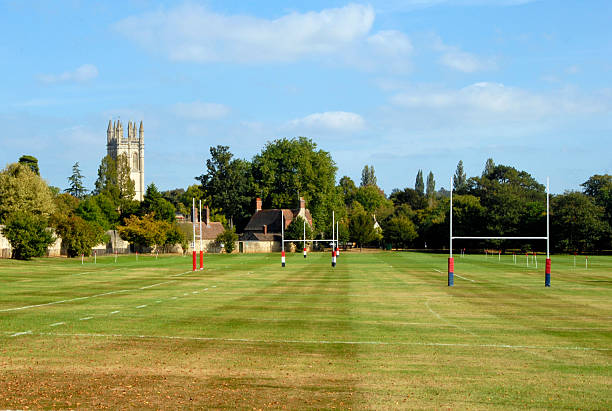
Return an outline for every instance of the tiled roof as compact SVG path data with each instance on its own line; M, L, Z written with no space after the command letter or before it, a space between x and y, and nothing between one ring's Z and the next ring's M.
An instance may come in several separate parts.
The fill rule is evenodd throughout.
M281 211L284 216L285 230L293 220L299 213L299 209L292 210L288 209L267 209L258 211L252 216L244 231L247 232L264 232L263 226L266 225L268 233L281 233ZM305 214L309 224L312 225L312 218L309 210L305 209Z

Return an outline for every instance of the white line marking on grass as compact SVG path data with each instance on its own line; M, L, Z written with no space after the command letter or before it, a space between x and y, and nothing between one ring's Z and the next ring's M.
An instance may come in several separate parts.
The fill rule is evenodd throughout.
M167 281L151 285L138 288L141 290L152 288L157 286L169 283L175 282L177 280L170 280L172 281Z
M170 276L172 277L176 277L184 275L190 273L195 272L197 271L188 271L180 273L172 275Z
M10 308L6 309L0 309L0 312L7 312L23 310L28 309L59 304L83 300L122 293L133 291L142 290L175 281L173 280L133 289L126 289L114 291L107 292L93 295L62 300L47 303L35 304L26 306Z
M193 291L192 294L197 294L200 292L196 291Z
M173 297L170 299L175 300L179 297Z
M429 311L433 314L439 319L450 326L454 327L461 330L474 336L478 336L478 335L471 331L465 328L452 323L447 320L443 318L429 306L429 302L425 300L425 304Z
M455 273L454 272L454 276L471 282L475 282L475 280L469 279L465 277L459 275ZM437 269L435 269L433 270L441 274L445 274L443 272Z
M118 310L110 312L110 315L113 315L120 312L121 311Z
M91 333L48 333L43 332L35 334L40 336L81 337L119 338L154 339L163 339L193 341L211 341L234 342L269 344L311 344L328 345L332 344L343 345L372 345L391 346L395 345L406 346L423 346L446 347L475 347L501 349L531 349L554 350L579 351L612 351L612 348L601 348L574 346L552 346L530 345L488 344L452 343L404 342L368 341L317 340L301 340L273 339L267 340L259 339L237 338L201 337L154 335L111 334ZM30 331L17 334L30 334L33 332Z
M138 309L147 307L147 305L141 305L139 306L135 307Z
M157 303L161 303L163 301L159 300L154 301Z
M84 317L79 319L80 321L84 321L89 320L93 318L92 316L87 316L89 317Z
M32 334L32 332L30 329L29 331L21 332L17 332L11 335L10 336L10 337L14 337L22 335L31 334Z
M50 323L50 327L55 327L60 325L64 325L66 323L64 322L59 322L51 324Z

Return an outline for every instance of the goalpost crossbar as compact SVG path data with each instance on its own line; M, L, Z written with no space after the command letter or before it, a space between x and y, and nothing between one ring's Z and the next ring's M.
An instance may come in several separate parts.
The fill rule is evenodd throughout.
M452 239L459 239L482 240L546 240L549 238L544 236L542 237L517 237L513 236L509 237L505 236L493 236L489 237L483 236L453 236Z

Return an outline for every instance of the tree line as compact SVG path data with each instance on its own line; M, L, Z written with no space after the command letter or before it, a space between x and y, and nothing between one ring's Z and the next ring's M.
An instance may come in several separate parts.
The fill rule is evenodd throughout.
M304 198L313 217L312 238L331 238L333 210L339 223L340 241L355 243L359 246L442 249L448 247L450 192L442 188L436 190L436 181L431 171L424 177L423 170L418 170L413 185L395 189L388 195L379 187L373 165L364 165L359 184L346 175L337 180L337 167L329 152L319 149L311 139L300 137L270 141L250 160L236 158L227 146L212 146L202 172L189 187L160 192L153 182L148 186L142 202L134 201L134 182L130 180L129 160L122 154L116 159L106 156L101 160L93 191L87 192L78 162L74 164L66 189L51 187L41 178L37 160L31 156L23 156L0 172L0 224L4 225L3 233L11 242L15 258L26 258L43 254L52 239L50 227L60 236L69 256L88 254L93 246L105 240L105 231L115 229L134 246L164 249L175 244L187 245L187 240L175 221L177 213L189 216L193 197L209 206L212 220L220 222L227 228L223 241L227 242L243 231L255 209L255 198L262 198L264 208L297 208L300 196ZM481 175L468 177L460 160L453 177L453 220L454 236L545 236L546 204L545 187L526 172L487 159ZM581 191L568 191L551 197L551 245L555 252L575 252L609 250L612 246L612 176L595 174L583 183ZM462 248L497 247L501 249L543 249L543 242L505 241L467 241L454 244ZM302 223L296 220L287 232L301 236Z

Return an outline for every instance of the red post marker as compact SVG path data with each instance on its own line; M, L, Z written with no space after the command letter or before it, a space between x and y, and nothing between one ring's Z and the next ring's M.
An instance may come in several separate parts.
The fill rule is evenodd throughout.
M548 258L546 259L545 270L545 287L550 287L551 267L551 262L550 258Z
M196 271L197 268L196 263L196 252L197 251L193 250L192 255L192 265L193 271Z
M335 267L336 265L336 254L335 249L332 248L332 264L331 262L332 267Z
M200 270L203 270L203 252L204 251L200 250Z
M283 249L281 252L281 266L284 267L285 267L286 263L285 258L285 252Z
M453 286L454 284L454 261L453 257L449 257L448 260L448 286Z

